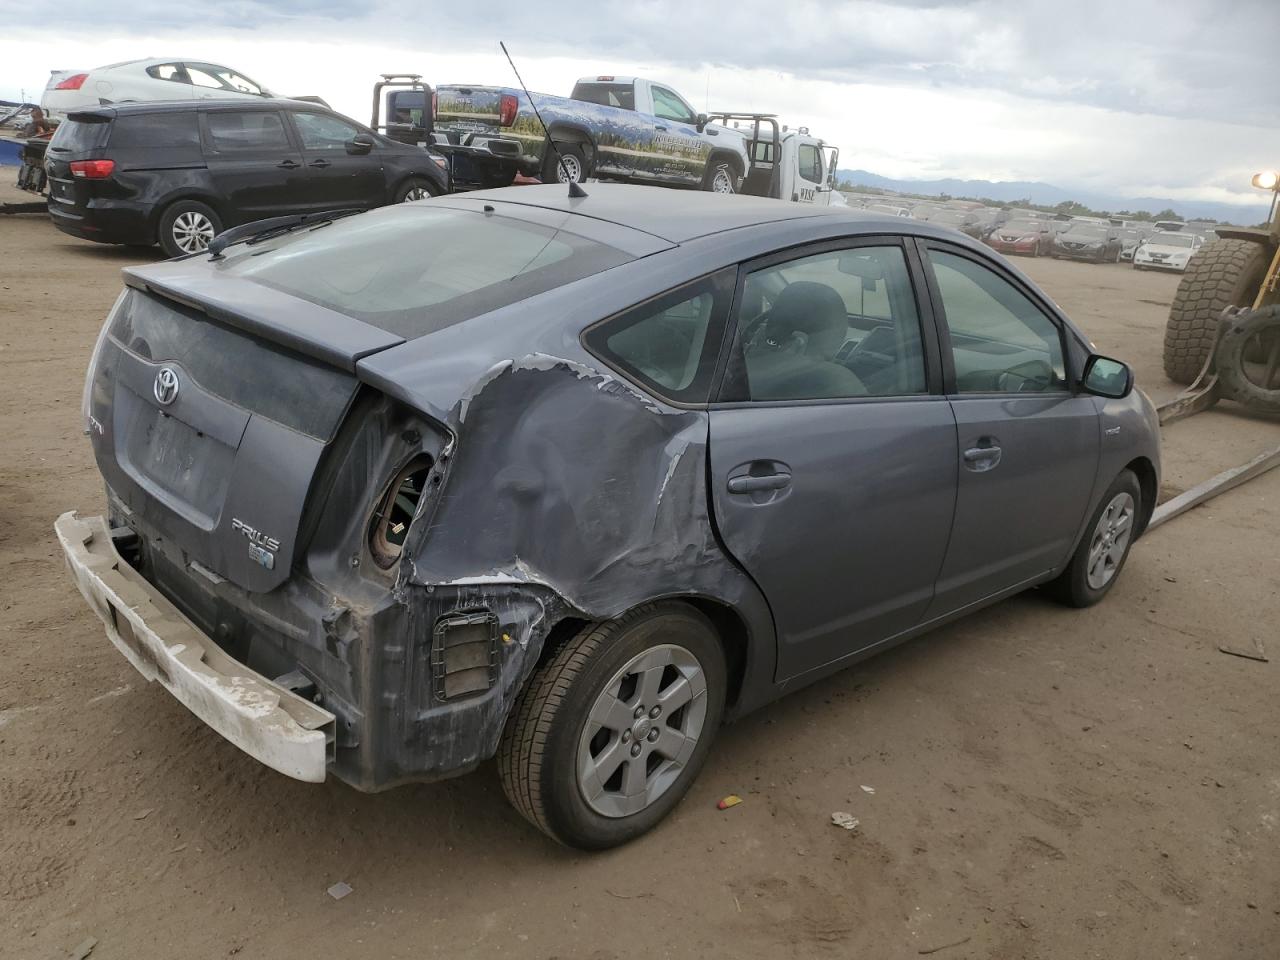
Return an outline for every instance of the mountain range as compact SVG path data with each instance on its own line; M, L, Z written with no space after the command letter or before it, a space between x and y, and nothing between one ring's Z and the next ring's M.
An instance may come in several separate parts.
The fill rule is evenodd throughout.
M1028 200L1036 204L1052 206L1065 201L1075 201L1096 210L1159 212L1171 208L1187 219L1201 218L1246 225L1258 224L1266 219L1269 204L1261 196L1257 205L1241 205L1208 201L1188 201L1148 197L1124 197L1083 190L1073 190L1038 181L1001 181L949 179L925 180L894 179L862 170L837 170L837 181L851 183L856 187L869 187L928 196L944 194L953 197L986 198L1009 202Z

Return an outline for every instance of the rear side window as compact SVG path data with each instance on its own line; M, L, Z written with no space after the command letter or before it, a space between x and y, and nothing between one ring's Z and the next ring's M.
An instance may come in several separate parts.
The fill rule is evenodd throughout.
M91 121L69 118L58 126L50 143L50 149L60 152L81 153L94 150L105 143L111 123L106 118Z
M571 99L585 102L631 110L635 109L633 85L627 84L603 83L580 83L575 86Z
M266 253L227 261L219 268L411 339L566 284L631 260L629 255L608 245L565 231L478 210L419 204L391 207L337 221L323 228L290 235Z
M583 335L583 343L595 355L659 395L683 403L706 403L722 338L735 272L729 269L670 291L591 327Z
M181 63L170 63L150 66L146 69L146 73L154 79L190 84L190 79Z
M168 112L122 116L117 117L113 124L109 144L113 148L149 148L166 147L199 148L200 142L196 112Z
M220 152L256 150L263 151L290 149L291 146L280 115L276 112L256 111L211 111L205 114L211 147Z

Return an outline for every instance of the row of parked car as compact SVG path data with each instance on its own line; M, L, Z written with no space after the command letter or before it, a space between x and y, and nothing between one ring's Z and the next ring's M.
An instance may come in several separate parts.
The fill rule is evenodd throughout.
M920 220L958 230L1007 255L1042 256L1100 263L1132 262L1134 268L1183 272L1190 258L1212 234L1208 225L1169 221L1142 222L1093 217L1056 217L1046 212L1019 208L995 208L971 201L923 202L877 195L845 193L846 201L872 211Z

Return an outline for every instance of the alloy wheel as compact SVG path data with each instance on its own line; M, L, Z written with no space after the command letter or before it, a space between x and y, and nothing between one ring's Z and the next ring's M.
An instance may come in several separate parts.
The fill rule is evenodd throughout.
M215 235L214 225L208 217L197 211L186 211L179 214L174 220L171 230L174 241L178 247L186 253L193 253L205 251Z
M675 644L662 644L643 651L619 670L604 687L592 707L580 735L577 758L577 781L582 798L593 811L611 819L633 815L655 802L674 784L694 753L705 724L707 709L707 681L699 660L688 650Z
M1090 588L1098 590L1106 586L1115 576L1124 558L1133 530L1135 500L1129 492L1121 492L1112 498L1100 516L1091 537L1087 568L1087 581Z
M421 200L429 198L431 194L425 187L419 186L414 186L407 191L402 202L409 202Z

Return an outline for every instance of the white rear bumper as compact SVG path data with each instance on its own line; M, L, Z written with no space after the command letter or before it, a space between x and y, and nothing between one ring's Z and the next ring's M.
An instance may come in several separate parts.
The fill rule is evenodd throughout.
M121 558L114 548L106 522L102 517L79 518L71 511L59 517L54 527L79 590L103 622L109 639L148 681L157 680L194 714L228 740L264 764L291 777L308 782L323 782L333 749L335 716L234 660L182 615L162 594Z

